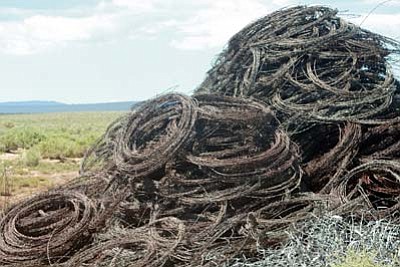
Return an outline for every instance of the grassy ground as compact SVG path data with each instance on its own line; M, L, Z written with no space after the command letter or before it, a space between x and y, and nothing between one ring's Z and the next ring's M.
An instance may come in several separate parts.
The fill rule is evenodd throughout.
M31 194L65 182L77 176L79 166L79 162L87 149L102 135L109 124L123 113L120 112L82 112L78 113L58 113L15 115L0 115L0 208L18 199Z
M103 133L108 124L119 116L121 112L82 112L80 113L58 113L19 115L0 115L0 152L11 152L19 149L23 149L27 150L27 158L35 158L39 153L42 158L51 158L55 159L75 157L82 157L87 147L91 144Z

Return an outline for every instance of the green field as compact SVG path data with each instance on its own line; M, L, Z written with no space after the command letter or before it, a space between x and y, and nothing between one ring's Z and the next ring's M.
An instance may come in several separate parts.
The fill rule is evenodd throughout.
M33 156L39 155L43 158L58 159L67 158L82 157L86 149L98 138L103 134L107 126L115 119L123 113L119 112L81 112L79 113L56 113L23 115L0 115L0 152L14 152L20 150L24 150Z
M11 115L0 115L0 197L17 198L59 184L76 176L79 168L79 162L89 147L103 134L110 123L123 114L122 112L77 112L75 113L58 113ZM0 203L6 201L0 198Z

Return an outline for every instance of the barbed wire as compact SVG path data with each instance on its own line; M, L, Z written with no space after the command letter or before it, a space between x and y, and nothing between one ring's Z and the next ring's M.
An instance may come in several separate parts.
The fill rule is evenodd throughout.
M400 45L394 40L367 31L336 16L336 10L318 6L306 7L302 6L280 10L249 25L233 37L194 96L170 93L144 102L112 123L100 140L89 150L82 162L80 176L73 181L21 202L9 208L0 220L0 265L5 266L51 266L55 267L88 266L220 266L236 263L241 257L256 258L260 249L280 246L286 242L290 227L324 213L343 216L351 214L370 220L385 218L399 221L400 165L396 160L400 156L399 97L400 84L392 74L388 57L399 52Z

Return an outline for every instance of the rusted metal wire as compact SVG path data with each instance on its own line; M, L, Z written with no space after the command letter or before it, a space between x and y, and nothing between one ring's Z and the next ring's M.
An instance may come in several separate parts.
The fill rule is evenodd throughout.
M384 113L391 104L396 89L395 82L388 60L390 53L398 54L400 46L397 41L365 30L338 17L337 10L319 6L308 7L299 6L277 11L250 24L231 38L226 49L222 52L215 65L208 73L207 77L197 90L198 93L208 92L239 97L252 97L263 100L285 114L292 116L300 116L310 121L327 122L338 122L349 121L372 124L378 124L391 119L377 116ZM394 118L400 114L396 110Z
M393 159L398 159L400 156L400 123L391 123L378 126L367 128L363 137L363 139L360 145L360 153L363 161L368 161L374 159L384 159L388 160Z
M396 161L374 160L360 165L351 170L340 178L339 185L332 189L331 194L336 195L340 198L342 205L337 209L341 212L346 211L356 213L365 213L374 219L380 219L390 217L396 219L399 215L400 201L399 203L400 187L400 164Z
M98 165L102 166L102 169L117 169L117 172L132 179L137 178L139 179L152 174L162 168L164 164L174 157L178 150L184 145L192 131L193 126L197 115L197 109L195 104L191 98L177 94L170 94L156 98L141 105L135 109L128 115L123 117L112 124L103 138L90 150L81 167L81 175L90 171L91 167ZM105 167L101 162L105 163Z
M299 167L297 149L286 134L278 128L278 124L271 110L256 102L249 100L203 95L196 97L199 107L199 117L195 125L196 131L192 141L185 152L185 156L182 160L172 163L167 174L160 182L160 195L165 198L176 198L180 203L191 204L203 204L249 198L277 198L293 191L299 186L302 173Z
M84 195L73 192L65 191L63 192L51 193L37 196L20 203L13 207L2 220L0 224L0 263L3 265L18 263L22 265L27 264L51 263L65 257L77 248L82 246L90 241L93 226L92 224L102 212L96 204Z
M361 137L362 137L362 130L360 125L349 123L345 125L343 130L340 130L339 135L340 139L336 145L327 152L322 155L313 157L313 159L304 164L304 170L307 175L306 180L312 191L317 192L323 188L330 181L332 177L343 171L343 166L348 166L351 161L356 155L358 151Z
M179 150L186 142L192 132L192 129L196 120L197 112L195 104L191 98L181 95L175 94L171 94L160 97L148 102L137 109L133 113L124 124L117 139L117 144L114 153L115 164L119 172L133 178L142 178L152 174L158 170L171 159L174 157Z
M400 201L400 121L400 83L392 76L389 56L400 51L398 42L362 29L337 17L337 11L323 6L290 8L278 11L251 24L234 36L193 97L176 94L163 95L143 103L111 124L104 135L87 153L82 163L80 176L73 181L15 205L0 220L0 266L58 267L89 266L221 266L243 256L256 257L258 248L278 246L284 241L291 225L320 213L364 215L369 219L388 217L399 221Z
M102 240L78 253L65 264L65 266L73 267L88 266L124 266L128 267L151 266L162 266L171 260L175 251L183 239L185 228L184 224L179 219L168 217L153 221L146 226L134 229L114 228L113 231L103 234Z
M118 133L124 125L129 117L127 113L119 118L109 125L103 136L87 151L84 158L81 162L80 169L80 174L83 176L93 176L89 173L95 174L101 172L105 169L111 169L115 164L113 160L112 161L114 151L116 146L117 136Z

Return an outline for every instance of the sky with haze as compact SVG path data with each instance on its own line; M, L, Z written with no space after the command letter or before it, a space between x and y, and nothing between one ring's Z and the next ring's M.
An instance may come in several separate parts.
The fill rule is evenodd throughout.
M280 8L301 4L315 4L326 5L338 9L340 16L357 24L361 23L367 14L374 10L363 23L362 27L400 40L400 0L387 1L371 0L302 1L296 0L0 0L0 102L36 100L49 100L70 103L86 103L143 100L165 92L176 91L190 94L202 80L218 54L232 35L254 20Z

